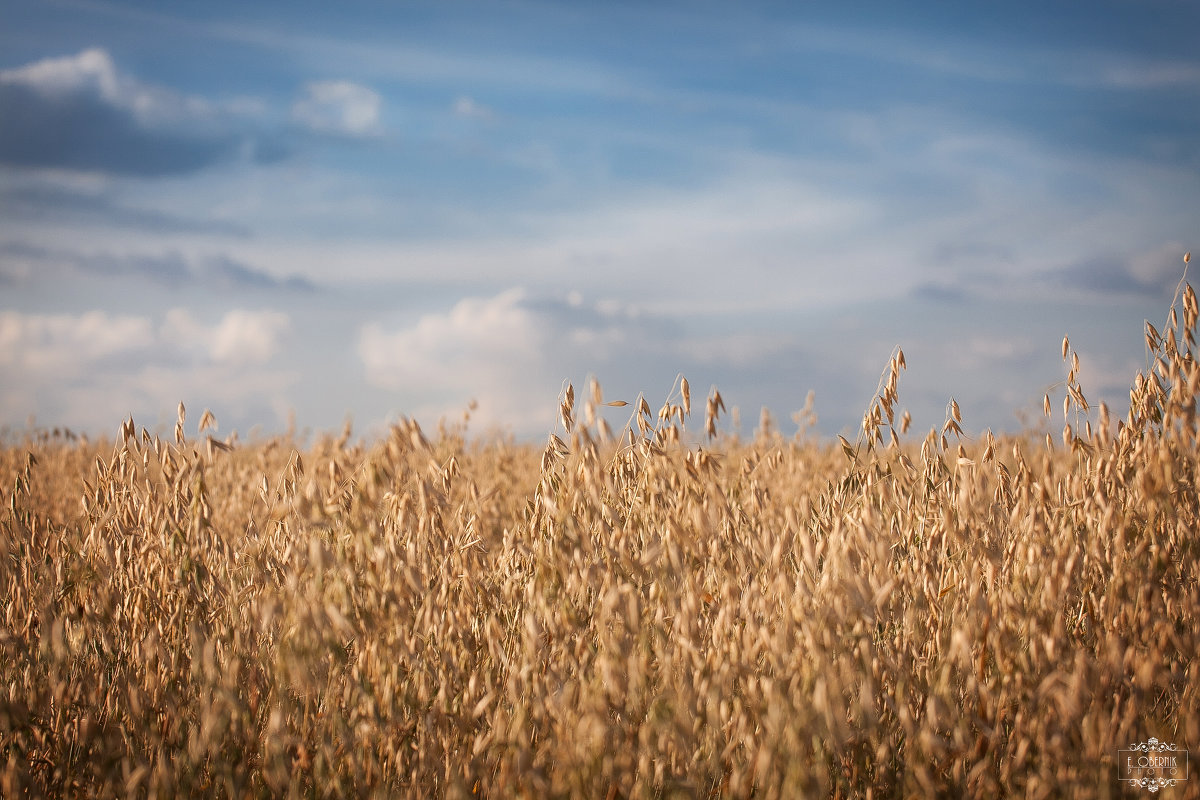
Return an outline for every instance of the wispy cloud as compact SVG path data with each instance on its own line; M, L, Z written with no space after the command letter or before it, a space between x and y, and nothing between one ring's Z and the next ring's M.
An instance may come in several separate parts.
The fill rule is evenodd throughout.
M1083 45L1053 47L1032 42L990 41L978 36L940 30L937 36L896 26L888 28L806 23L783 26L767 38L767 45L786 47L796 52L823 53L851 56L869 62L895 65L989 84L1030 84L1101 87L1116 90L1138 90L1169 87L1200 88L1200 62L1185 57L1165 58L1158 55L1108 49L1102 50Z
M292 119L318 133L360 137L376 136L382 132L380 113L382 102L380 95L369 87L346 80L328 80L308 83L304 88L303 94L292 107Z
M336 29L318 32L312 25L295 24L294 19L282 18L274 22L242 20L231 22L201 19L94 0L54 0L55 4L71 7L144 26L152 26L167 35L197 37L257 48L282 55L295 62L323 72L333 63L360 80L402 81L422 86L489 86L530 91L607 96L636 94L644 76L604 61L592 60L583 55L552 55L538 52L527 42L500 40L488 35L494 46L455 44L430 45L419 36L398 36L394 30L370 36L339 34ZM550 12L565 13L549 6L496 5L497 23L510 25L526 19L529 32L534 39Z
M260 290L282 290L296 292L311 292L317 287L314 283L296 275L277 276L242 262L227 254L192 257L175 250L151 252L116 252L101 250L78 250L67 247L50 247L18 239L0 240L0 273L13 283L51 283L75 276L90 276L104 278L128 278L151 282L169 288L201 285L241 292Z
M246 225L230 220L189 217L159 209L132 205L122 201L103 190L81 191L77 188L67 188L41 176L0 176L0 206L9 220L97 226L135 231L146 234L211 234L219 236L242 237L250 235Z
M485 106L469 96L464 95L457 97L453 105L453 111L458 116L472 119L489 120L495 117L494 112L489 107Z
M1088 62L1067 73L1070 80L1083 85L1098 85L1114 89L1134 91L1174 88L1200 90L1200 62L1193 60L1169 60L1091 55L1082 60Z

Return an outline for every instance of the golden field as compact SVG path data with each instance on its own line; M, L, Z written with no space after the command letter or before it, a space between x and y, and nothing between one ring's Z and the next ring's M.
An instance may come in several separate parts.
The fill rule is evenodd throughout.
M943 426L924 437L908 435L897 394L905 357L895 350L857 441L786 438L766 427L751 441L708 435L724 408L718 393L695 398L683 379L660 409L632 401L629 429L611 436L596 413L605 402L597 385L563 392L560 425L545 447L469 440L457 427L427 433L405 419L377 442L325 437L303 446L285 437L247 444L213 439L208 416L159 436L126 421L115 440L88 442L50 431L6 444L1 452L0 791L4 796L241 797L1095 797L1122 796L1117 751L1149 738L1200 746L1200 557L1197 430L1196 295L1185 287L1161 332L1147 325L1148 369L1133 378L1127 417L1088 404L1069 342L1063 340L1064 382L1045 399L1052 436L964 437L953 401ZM1196 778L1161 795L1197 790Z

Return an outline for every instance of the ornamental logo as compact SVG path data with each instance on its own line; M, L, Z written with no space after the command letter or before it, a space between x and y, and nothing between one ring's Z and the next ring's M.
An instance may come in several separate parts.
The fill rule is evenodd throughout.
M1172 743L1168 744L1153 737L1142 743L1131 745L1128 749L1118 750L1118 763L1119 779L1129 783L1132 787L1145 789L1155 793L1161 788L1178 785L1188 779L1188 752Z

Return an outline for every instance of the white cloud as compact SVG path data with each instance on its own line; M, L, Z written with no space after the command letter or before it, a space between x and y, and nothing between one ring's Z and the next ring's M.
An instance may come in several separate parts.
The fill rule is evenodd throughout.
M73 56L49 58L16 68L0 71L0 82L22 84L49 94L60 94L91 90L108 100L115 103L123 99L122 85L111 57L104 49L92 48Z
M203 98L181 94L165 87L145 83L119 71L110 54L104 48L89 48L75 55L43 59L17 68L0 71L0 82L25 86L45 95L59 98L74 94L94 95L109 105L128 111L142 124L153 125L191 123L210 119L216 115L217 107ZM236 113L249 113L253 98L240 97L229 103L226 110Z
M467 118L471 118L485 120L491 119L494 115L491 109L482 105L469 96L461 96L456 99L453 107L456 115Z
M97 431L110 430L117 421L131 413L152 420L173 408L182 399L191 404L211 405L221 418L217 406L263 423L282 421L289 407L286 398L297 376L272 365L290 321L285 313L232 309L211 325L197 320L185 309L173 309L158 322L147 316L113 315L96 310L78 314L46 314L0 311L0 420L18 420L34 409L47 421Z
M101 311L91 311L81 315L59 314L30 314L14 311L2 311L0 315L0 367L21 371L46 372L71 369L109 357L132 352L150 345L154 339L151 321L143 317L113 316Z
M137 354L153 354L173 360L241 366L266 363L278 352L282 335L289 329L289 315L275 311L230 310L215 324L208 325L198 321L185 309L172 309L158 325L150 317L112 315L102 311L89 311L78 315L25 313L17 311L0 311L0 367L20 373L44 374L93 368L106 359Z
M412 328L389 337L383 336L374 325L364 329L364 359L370 373L378 377L390 375L392 379L411 378L423 381L435 376L441 377L446 363L468 350L482 365L506 358L516 358L530 362L542 337L529 310L523 306L524 291L513 289L492 298L468 298L459 302L445 315L427 314ZM475 378L464 371L453 382L469 386Z
M214 363L237 365L266 364L280 349L281 339L290 327L290 317L285 313L271 310L253 311L239 309L229 310L216 324L208 325L196 320L188 310L176 308L166 314L161 330L163 340L178 349Z
M355 136L371 136L381 134L380 113L382 102L379 94L368 87L348 81L319 81L307 84L304 89L304 95L293 105L292 114L294 120L318 132Z
M491 298L466 298L455 305L448 313L426 315L410 327L391 332L374 323L361 327L358 348L370 384L394 390L417 400L417 415L440 416L477 399L480 405L477 416L482 426L551 424L556 382L549 371L548 361L557 360L552 350L554 333L524 303L525 293L515 288Z
M229 311L213 330L211 352L213 359L219 362L239 364L262 363L270 360L278 351L281 337L289 328L289 317L281 312L270 311L254 312L242 310Z

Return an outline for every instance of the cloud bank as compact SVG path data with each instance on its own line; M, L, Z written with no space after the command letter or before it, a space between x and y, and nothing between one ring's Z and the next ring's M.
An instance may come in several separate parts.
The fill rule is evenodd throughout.
M288 315L278 311L233 309L211 323L196 318L190 310L176 308L157 319L141 315L115 314L98 310L75 314L48 314L0 310L0 407L36 409L45 418L90 430L107 430L117 421L132 414L153 421L179 401L197 402L242 414L259 413L261 422L282 421L289 407L286 397L297 377L274 364L292 324Z

